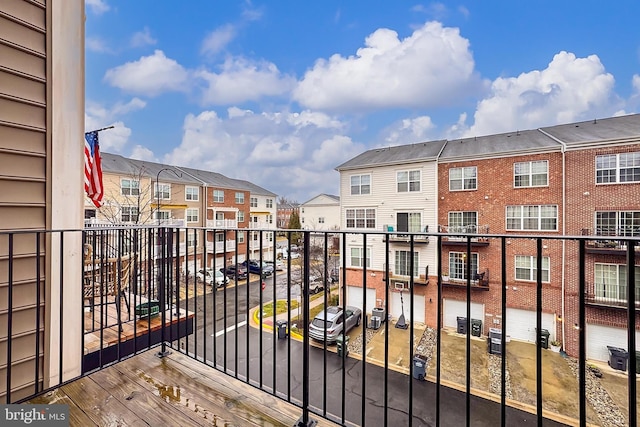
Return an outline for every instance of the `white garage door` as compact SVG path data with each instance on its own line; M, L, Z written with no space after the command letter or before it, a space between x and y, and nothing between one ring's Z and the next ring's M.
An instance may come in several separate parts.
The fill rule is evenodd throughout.
M404 306L404 310L405 320L410 323L412 318L416 322L425 323L425 297L422 295L414 295L414 303L415 318L412 317L411 308L411 300L410 293L402 291L402 301L400 292L392 292L390 296L390 311L394 319L397 319L402 314L403 304Z
M507 308L506 333L513 339L531 342L536 342L536 312L527 310ZM556 340L555 331L555 315L551 313L542 313L542 329L546 329L550 332L549 341Z
M354 306L363 309L363 288L356 286L347 286L347 305ZM373 308L377 306L376 299L376 293L375 289L371 288L366 288L366 299L367 312L370 313Z
M445 327L457 328L457 317L467 317L467 302L450 299L443 299L444 315L444 323ZM484 322L484 304L471 302L471 318L481 320Z
M627 329L591 324L586 324L586 352L587 359L603 361L609 361L609 356L607 346L618 347L627 350ZM640 332L636 331L636 348L639 348L640 342Z

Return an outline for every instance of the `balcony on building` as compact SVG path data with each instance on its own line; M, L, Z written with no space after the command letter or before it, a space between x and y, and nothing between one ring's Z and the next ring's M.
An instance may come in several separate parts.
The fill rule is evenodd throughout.
M471 247L480 247L489 246L490 242L490 238L483 236L489 233L489 225L475 225L451 226L439 225L438 228L439 233L443 233L442 242L443 245L452 246L465 246L470 239Z
M583 228L580 233L584 236L593 236L598 238L591 240L587 240L585 244L587 254L616 255L624 256L627 252L627 241L621 239L632 237L636 237L640 236L640 226L629 227L621 227L606 228L598 227L594 229L590 228ZM640 252L640 246L635 246L635 252Z
M472 290L476 290L487 291L490 289L489 282L489 269L484 269L473 274L470 282L470 286ZM447 274L442 274L442 285L446 287L455 287L466 288L468 283L466 276L462 277L451 277Z
M626 285L615 283L602 283L586 282L585 297L585 301L586 305L596 308L609 309L617 309L626 311L628 307L628 302L627 298ZM636 287L636 293L635 310L640 311L640 288ZM621 280L622 284L626 280Z
M219 229L233 229L237 227L237 220L235 219L215 219L211 220L207 220L206 223L206 227L208 228Z
M383 241L388 241L391 243L408 244L412 243L421 245L429 243L429 236L423 233L429 233L429 225L425 226L421 232L408 231L408 227L395 227L392 225L383 225L383 230L385 233L383 236Z
M413 276L401 274L396 273L395 270L389 270L389 283L396 287L398 290L401 284L405 289L409 289L412 282L416 285L421 285L425 286L429 284L429 266L426 266L420 273Z

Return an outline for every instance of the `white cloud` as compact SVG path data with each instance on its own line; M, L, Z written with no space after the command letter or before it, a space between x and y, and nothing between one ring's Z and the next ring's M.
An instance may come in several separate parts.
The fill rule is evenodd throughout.
M92 13L99 15L110 10L110 6L103 0L85 0L85 6L91 9Z
M207 35L202 44L201 53L207 55L215 55L224 49L230 41L234 39L236 35L236 27L231 24L227 24L218 28Z
M257 113L233 107L229 109L227 119L212 111L206 111L196 115L189 115L185 118L182 143L164 158L164 162L215 171L233 178L245 179L279 194L305 199L311 193L319 192L338 193L339 174L332 169L337 165L360 153L365 148L342 134L344 124L320 113L302 112Z
M517 77L499 78L492 83L490 96L479 102L474 117L474 123L466 133L466 136L476 136L503 132L519 129L527 129L559 123L568 123L588 118L608 116L620 106L614 92L614 77L606 72L598 56L592 55L585 58L576 58L574 54L563 51L555 55L546 69L540 71L536 70L521 74Z
M410 143L421 142L433 139L432 131L436 128L430 116L415 117L417 118L404 119L388 128L385 132L388 135L384 138L387 145L400 145Z
M131 129L125 126L119 118L135 111L142 109L146 106L145 102L137 98L133 98L128 103L117 103L109 108L101 104L89 101L87 102L85 110L85 130L89 131L114 125L114 129L110 129L100 132L100 138L101 150L109 152L113 152L120 153L127 144L131 133Z
M636 74L634 74L632 78L632 82L633 92L634 95L640 95L640 75Z
M461 98L475 94L481 87L481 82L474 71L474 62L469 46L469 41L461 36L457 28L446 28L437 22L428 22L401 41L396 32L388 29L379 29L366 38L364 47L359 49L354 56L345 57L335 54L327 60L321 59L316 62L312 69L308 70L294 92L295 99L308 108L343 111L394 108L423 108L448 105Z
M203 90L202 101L205 105L222 105L239 103L249 100L258 100L267 96L277 96L287 93L295 84L295 79L285 75L281 75L275 64L268 62L253 62L243 58L227 59L221 67L221 71L216 73L205 70L201 70L195 74L206 82L206 86Z
M159 95L165 92L184 92L188 90L188 71L174 60L166 57L163 51L159 50L155 50L154 54L150 56L143 56L139 60L126 63L120 66L107 70L104 80L113 86L128 92L140 94L152 97Z
M101 53L111 53L112 49L108 45L106 41L101 38L97 37L87 37L85 40L85 47L90 51Z
M144 29L133 34L130 41L130 45L133 47L142 47L150 45L155 45L158 41L152 37L150 31L148 27L144 27Z
M133 159L154 162L158 162L158 160L155 156L153 152L149 149L140 145L135 145L132 150L131 155L127 156Z

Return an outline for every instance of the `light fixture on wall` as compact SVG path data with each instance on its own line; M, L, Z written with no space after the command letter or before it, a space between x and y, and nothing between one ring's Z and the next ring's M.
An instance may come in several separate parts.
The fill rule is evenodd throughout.
M578 324L576 323L574 323L574 329L579 330L580 328Z

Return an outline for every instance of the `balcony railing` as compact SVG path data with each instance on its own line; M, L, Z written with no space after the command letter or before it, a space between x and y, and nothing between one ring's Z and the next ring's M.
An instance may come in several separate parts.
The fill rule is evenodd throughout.
M211 253L215 253L234 252L236 249L236 240L229 239L225 241L207 242L206 245L207 252Z
M587 242L587 249L588 253L598 254L621 255L625 255L627 248L627 242L625 237L640 236L640 227L626 227L624 228L618 228L604 229L598 228L594 229L588 228L583 228L580 233L584 236L598 236ZM635 250L640 252L640 247L636 247Z
M206 228L223 229L235 229L237 226L237 220L233 219L217 219L213 220L206 220Z
M490 240L488 237L489 229L489 225L477 225L455 226L451 226L439 225L438 228L439 232L444 234L443 239L443 244L450 245L465 245L468 239L470 240L473 246L489 246Z
M442 277L442 283L444 286L459 287L465 288L469 286L474 290L483 290L488 291L490 282L489 277L489 269L484 269L484 270L477 272L470 275L470 280L467 280L466 276L459 278L452 278L447 275Z
M294 294L294 288L309 289L315 267L324 272L336 262L326 251L315 255L310 232L294 230L302 237L302 257L262 282L233 279L218 289L181 272L182 263L213 262L205 251L181 258L177 230L122 227L118 229L0 232L0 359L0 403L22 402L145 350L158 350L159 357L173 351L202 364L198 376L214 369L299 408L301 416L296 426L310 426L312 418L324 418L342 425L515 425L523 425L535 418L538 425L586 425L594 384L586 358L591 339L603 345L603 338L587 336L587 320L598 315L589 304L591 296L600 292L587 282L588 261L585 250L589 237L485 235L494 242L500 268L477 279L477 286L488 284L491 293L472 293L472 280L455 289L443 285L443 265L436 264L424 272L430 286L416 286L396 292L375 273L381 270L364 266L358 278L340 267L340 285L319 295ZM563 321L554 323L552 337L564 337L566 357L555 357L538 339L529 343L506 336L523 322L513 313L527 309L534 314L528 328L545 329L550 307L556 307L565 286L543 284L541 275L528 287L514 280L506 242L521 241L540 261L549 241L570 241L566 263L559 262L570 276L563 302ZM362 322L349 333L352 339L336 345L309 339L312 308L337 304L340 308L355 304L364 317L376 310L397 319L402 308L403 328L388 322L384 331L369 331L381 326ZM340 235L339 266L351 266L351 255L346 242L365 248L377 233L329 232ZM636 363L626 365L627 387L622 400L629 425L636 425ZM512 378L505 371L522 346L527 345L526 361L535 360L527 381ZM636 286L628 286L625 315L617 316L621 330L635 331ZM460 348L453 346L446 322L458 315L470 320ZM433 258L441 261L445 233L431 233ZM575 370L567 369L559 392L551 393L558 367L570 360ZM477 330L474 311L479 304L492 313ZM633 248L640 244L639 238L626 239L628 263L637 265ZM44 322L44 307L61 307L60 313ZM636 349L635 333L624 334L625 348ZM479 371L492 378L485 391L475 376ZM567 394L574 400L573 409L566 413L560 400ZM432 316L423 327L417 319L419 307ZM274 317L272 301L281 301L285 311ZM158 236L162 236L158 259L150 252ZM117 252L112 256L98 247L109 242ZM71 247L92 247L78 258ZM82 359L81 371L72 370L71 360ZM63 269L69 260L78 261L77 269ZM628 269L628 284L634 283L634 269ZM228 268L231 253L219 257ZM478 333L488 345L471 340ZM82 292L82 297L69 298L69 292ZM387 266L381 276L394 277ZM549 369L553 369L554 380L547 383ZM615 319L608 312L603 320ZM511 396L509 389L521 387ZM387 241L383 253L390 253ZM376 291L374 300L367 294Z
M628 305L626 287L626 285L611 284L588 282L586 284L586 303L592 306L598 306L606 308L616 307L615 308L627 309ZM635 300L635 309L640 311L640 300ZM636 295L640 296L640 291L639 287L636 287Z
M398 231L394 232L395 228L393 226L389 226L385 225L382 230L387 232L383 236L383 241L387 241L394 243L406 243L408 244L412 242L416 244L429 244L429 235L424 233L429 233L429 226L425 226L423 232L416 233L412 232L411 233L407 232Z

